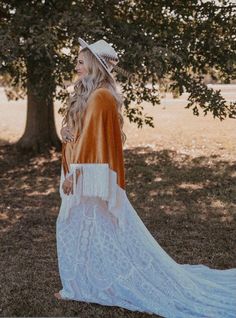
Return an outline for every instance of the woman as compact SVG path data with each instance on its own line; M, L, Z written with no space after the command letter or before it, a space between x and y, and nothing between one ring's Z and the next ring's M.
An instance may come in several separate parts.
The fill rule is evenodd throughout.
M122 145L125 139L122 130L123 121L120 113L122 99L117 91L115 82L111 72L118 62L117 53L107 42L100 40L91 45L79 38L82 49L79 54L77 68L79 79L75 86L75 94L71 97L64 123L66 127L62 129L63 146L60 191L62 201L57 221L57 247L59 270L63 288L54 296L59 299L84 301L111 306L119 306L130 310L157 314L168 318L215 317L233 318L236 314L236 268L225 270L212 269L203 265L178 264L164 251L145 226L126 197Z

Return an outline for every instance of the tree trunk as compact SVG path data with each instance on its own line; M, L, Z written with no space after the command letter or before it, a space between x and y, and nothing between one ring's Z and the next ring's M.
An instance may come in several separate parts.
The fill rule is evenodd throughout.
M29 152L38 153L47 152L54 147L57 151L61 151L61 142L57 134L55 125L54 114L53 91L51 86L49 82L51 78L44 78L44 87L40 87L40 83L30 76L28 72L27 91L27 114L26 125L25 130L23 135L16 144L17 149L23 152Z

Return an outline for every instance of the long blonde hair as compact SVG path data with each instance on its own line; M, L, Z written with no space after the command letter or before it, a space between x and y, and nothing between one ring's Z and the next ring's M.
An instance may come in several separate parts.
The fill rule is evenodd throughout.
M123 117L121 112L123 103L123 98L122 94L118 91L116 83L114 78L108 74L104 68L94 55L90 52L88 48L84 48L79 52L83 52L85 66L88 72L85 76L75 82L73 95L69 96L67 102L67 106L64 117L62 121L62 126L68 126L73 129L76 138L78 130L81 134L83 128L82 125L82 120L88 99L91 93L96 89L101 87L109 89L116 101L120 124L122 142L124 143L126 139L126 135L123 131L123 126L124 122Z

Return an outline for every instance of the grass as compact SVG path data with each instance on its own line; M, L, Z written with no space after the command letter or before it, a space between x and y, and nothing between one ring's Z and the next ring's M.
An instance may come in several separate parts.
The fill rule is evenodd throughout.
M148 229L166 252L179 263L204 264L213 268L224 269L236 267L235 243L236 225L236 163L231 159L225 160L221 157L210 153L205 156L192 157L167 149L153 149L146 147L137 147L125 150L126 182L126 189L128 197ZM53 293L61 289L57 263L55 228L60 204L59 185L61 154L52 151L49 155L42 155L31 158L18 154L11 144L5 144L0 147L1 168L0 237L0 316L23 317L51 316L58 317L96 317L109 318L128 317L135 318L156 317L158 316L129 311L118 307L111 307L72 301L59 301L53 298Z

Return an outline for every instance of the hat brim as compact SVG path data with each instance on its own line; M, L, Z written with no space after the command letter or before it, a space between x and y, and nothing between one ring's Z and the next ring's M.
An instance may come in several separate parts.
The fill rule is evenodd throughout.
M78 40L79 38L79 42L82 48L88 48L92 54L96 57L101 64L110 76L113 77L112 73L109 70L104 63L104 62L91 48L88 43L81 38L79 36Z

